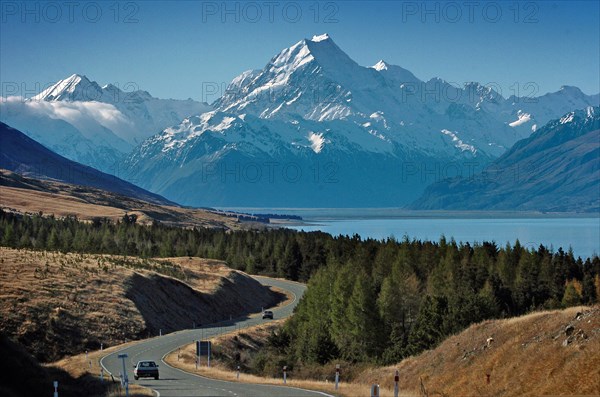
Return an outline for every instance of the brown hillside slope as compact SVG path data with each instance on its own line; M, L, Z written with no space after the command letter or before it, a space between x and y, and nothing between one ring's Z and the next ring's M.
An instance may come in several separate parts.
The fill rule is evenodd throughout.
M421 379L429 396L532 396L561 395L600 396L600 306L591 308L572 308L560 311L540 312L512 319L488 321L472 326L460 334L450 337L435 349L405 360L396 366L369 370L360 375L357 381L363 383L379 383L388 387L392 386L393 372L397 367L400 371L401 389L419 396ZM493 338L488 347L487 340Z
M97 218L105 218L115 221L120 220L125 213L138 215L138 223L148 224L155 220L164 224L185 227L200 227L234 229L233 230L249 227L264 227L264 225L253 222L238 222L236 218L209 210L156 204L106 191L94 188L68 184L63 182L36 179L27 177L5 170L0 169L0 208L14 212L34 214L41 212L47 215L51 214L60 218L67 216L75 216L79 219L87 221Z
M163 333L191 327L194 321L196 325L210 323L256 311L276 303L282 296L266 288L245 274L228 268L222 262L195 258L175 258L156 260L100 255L65 254L0 248L0 330L23 345L41 361L51 361L86 350L98 349L102 342L105 347L157 334L161 328Z
M114 397L120 395L118 384L110 382L103 382L97 377L86 371L87 365L84 354L78 365L78 369L69 370L56 366L40 365L22 346L11 341L7 336L0 333L0 374L2 374L2 381L0 385L0 396L9 397L52 396L53 381L59 381L59 396L64 397L81 397L84 389L86 397ZM156 395L150 390L138 385L131 385L130 390L130 397L147 397Z

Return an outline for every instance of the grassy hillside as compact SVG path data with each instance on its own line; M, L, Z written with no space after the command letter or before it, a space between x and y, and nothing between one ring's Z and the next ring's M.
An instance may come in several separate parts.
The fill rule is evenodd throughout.
M600 306L591 308L577 307L559 311L539 312L511 319L487 321L472 326L459 334L446 339L441 345L418 356L403 360L399 365L365 371L357 378L357 382L367 384L377 382L390 387L394 369L400 369L401 389L417 393L421 390L420 379L428 396L489 396L600 395Z
M105 347L157 334L160 328L165 333L202 324L206 324L260 310L261 306L269 306L281 299L281 295L270 291L245 274L228 268L220 261L191 258L171 258L156 260L104 255L68 254L0 248L0 331L10 336L24 346L41 361L54 361L66 355L99 348L102 342Z
M0 334L0 372L2 376L2 381L0 385L0 396L8 397L52 396L53 389L53 381L59 381L59 396L64 397L80 397L84 389L86 397L114 397L122 395L119 384L107 381L103 382L85 370L87 368L85 357L77 362L77 367L65 365L42 366L20 345L10 340L6 335ZM155 396L150 390L133 384L130 390L130 397L144 397Z
M125 213L137 215L139 223L146 224L157 221L167 225L172 225L184 227L201 227L235 229L243 228L249 224L238 222L236 217L210 210L186 208L173 205L163 205L146 201L91 187L86 187L55 181L34 179L17 174L7 170L0 169L0 208L20 213L36 214L41 212L47 215L53 215L59 218L67 216L75 216L79 219L89 221L99 218L105 218L114 221L120 220Z
M371 384L381 384L381 397L391 397L393 393L393 377L396 369L400 369L400 397L469 396L477 397L488 396L600 396L600 306L570 308L565 310L539 312L510 319L485 321L447 339L436 348L405 360L395 366L377 367L371 365L342 362L341 386L336 395L351 397L368 394ZM289 375L293 385L333 393L334 364L304 366L278 360L272 344L272 334L277 331L277 324L272 323L251 328L214 339L213 369L200 368L200 373L205 376L235 381L235 365L240 364L242 368L241 382L280 384L280 365L286 364L290 368ZM180 359L177 350L166 358L170 364L194 373L193 344L182 349ZM263 368L265 351L270 358L270 368Z

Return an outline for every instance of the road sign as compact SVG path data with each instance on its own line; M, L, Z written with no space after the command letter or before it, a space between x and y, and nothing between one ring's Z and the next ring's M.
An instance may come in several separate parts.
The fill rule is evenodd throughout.
M196 355L199 356L207 356L210 354L211 348L211 342L209 341L196 341Z
M122 360L123 372L122 379L125 390L126 397L129 397L128 382L125 360L128 356L125 352L124 354L119 354L118 357Z

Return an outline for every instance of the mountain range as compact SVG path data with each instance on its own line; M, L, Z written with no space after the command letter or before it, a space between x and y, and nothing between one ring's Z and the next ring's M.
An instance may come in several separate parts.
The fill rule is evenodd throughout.
M67 159L53 152L19 131L0 122L0 168L37 179L65 182L65 183L96 188L131 198L135 198L155 204L173 205L175 204L158 195L147 191L114 176L99 171L93 168Z
M244 72L234 79L220 99L213 103L213 111L188 118L150 138L132 152L122 168L126 178L176 201L191 205L329 207L401 206L415 200L427 185L450 176L461 175L473 168L479 171L517 142L548 121L576 108L584 108L598 102L599 96L587 96L574 87L563 87L558 92L535 98L503 97L491 88L475 83L457 87L440 79L422 81L405 69L380 61L372 67L360 66L349 57L326 34L301 41L275 55L263 69Z
M482 173L466 178L455 178L435 183L428 187L421 198L411 205L413 209L458 210L504 210L562 212L600 212L600 107L588 107L587 109L570 112L539 129L529 137L516 143L509 151L493 162Z
M134 147L145 139L178 122L190 115L200 113L210 109L208 104L190 100L159 99L151 96L148 92L138 89L134 83L123 84L124 90L112 84L102 86L83 75L74 75L59 81L31 98L11 97L0 100L0 120L23 132L54 151L68 158L110 173L116 173L120 162Z
M558 91L535 97L504 96L491 86L472 82L459 85L436 78L423 81L404 68L381 61L370 67L359 66L325 34L302 40L276 54L262 69L246 71L234 79L220 98L210 105L192 101L159 100L142 90L127 94L112 85L102 87L82 76L75 75L54 85L30 100L4 100L1 118L15 127L24 126L23 131L65 156L108 171L181 204L197 206L319 207L366 207L403 206L415 201L430 184L452 177L480 172L519 141L528 137L548 122L576 109L599 105L600 95L586 95L576 87L564 86ZM97 120L92 129L65 116L74 113L81 118ZM133 102L113 99L122 96L131 97ZM64 108L80 110L68 112Z

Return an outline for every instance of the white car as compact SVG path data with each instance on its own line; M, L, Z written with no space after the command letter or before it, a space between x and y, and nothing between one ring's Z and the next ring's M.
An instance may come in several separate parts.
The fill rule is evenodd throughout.
M160 379L159 378L159 374L158 365L153 361L139 361L134 367L134 377L136 381L140 378L152 377L156 380Z

